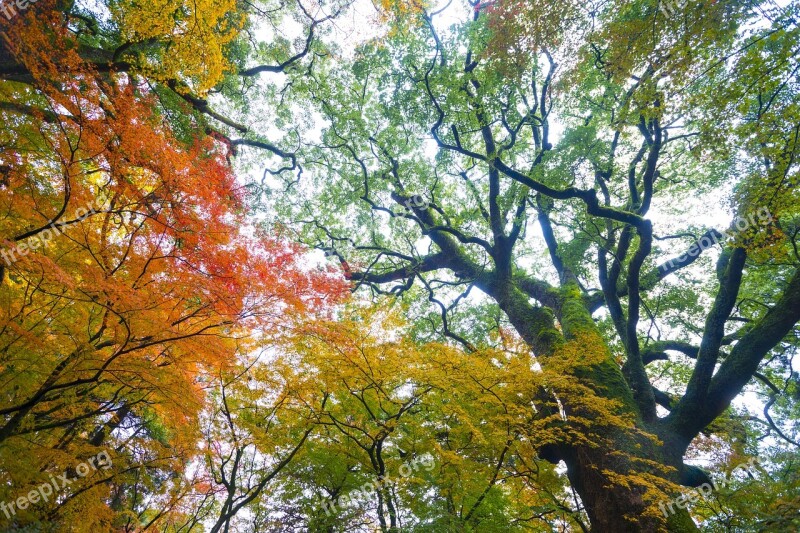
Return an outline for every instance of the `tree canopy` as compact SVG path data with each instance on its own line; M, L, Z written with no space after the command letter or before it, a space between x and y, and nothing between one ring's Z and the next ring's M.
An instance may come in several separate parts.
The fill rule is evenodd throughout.
M422 1L40 1L2 12L0 47L0 238L0 523L10 531L598 531L791 531L800 526L798 331L800 319L800 3L769 0ZM84 467L102 454L107 461L87 475Z

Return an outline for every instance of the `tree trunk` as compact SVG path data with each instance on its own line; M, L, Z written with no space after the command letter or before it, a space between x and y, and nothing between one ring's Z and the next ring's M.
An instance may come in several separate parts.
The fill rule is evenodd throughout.
M658 478L678 484L685 473L682 460L684 447L662 432L656 420L647 424L638 408L630 385L601 335L575 284L568 284L560 291L558 307L549 319L538 309L534 308L512 288L506 286L492 294L522 337L532 348L544 366L557 365L596 395L596 401L573 397L576 391L550 391L559 397L572 433L592 432L591 446L578 442L566 442L540 450L541 457L554 462L564 460L567 466L570 483L581 498L594 533L659 532L681 533L698 531L687 510L674 507L674 513L662 512L652 494L646 495L646 487L652 487ZM613 410L617 416L634 420L638 431L606 418L604 408ZM645 435L658 435L663 444L659 445ZM557 317L562 330L557 332L553 321Z
M603 470L620 471L628 465L614 459L616 455L613 450L581 447L570 451L566 461L570 483L581 498L587 512L593 533L614 533L655 532L686 533L699 531L686 510L675 508L675 513L667 513L667 517L657 508L655 512L644 499L642 489L611 482Z

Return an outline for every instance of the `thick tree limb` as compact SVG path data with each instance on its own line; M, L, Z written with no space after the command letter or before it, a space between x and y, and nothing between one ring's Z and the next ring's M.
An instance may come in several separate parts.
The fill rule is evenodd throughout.
M776 305L767 312L735 345L711 380L707 394L699 402L687 403L679 410L674 411L666 421L673 429L685 439L686 445L706 426L724 411L752 378L762 360L795 326L800 320L800 268L794 273L786 289Z
M743 248L737 248L732 251L728 251L720 257L718 268L720 272L719 289L713 305L707 317L703 335L695 366L684 396L677 410L687 409L691 410L699 404L705 398L719 354L724 335L725 325L735 305L742 279L742 274L747 253Z

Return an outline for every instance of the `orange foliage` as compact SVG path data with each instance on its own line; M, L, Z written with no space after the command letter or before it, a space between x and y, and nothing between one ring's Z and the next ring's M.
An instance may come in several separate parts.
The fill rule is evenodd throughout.
M125 451L137 448L149 450L151 468L158 466L180 472L189 456L196 452L198 412L206 400L202 376L228 367L259 338L279 336L298 314L320 311L346 294L346 284L331 272L304 268L301 248L247 226L242 194L219 146L208 138L183 147L155 112L156 102L145 84L127 73L97 73L78 56L56 13L37 13L38 24L20 23L8 29L13 54L28 71L26 83L0 82L3 122L13 125L15 136L1 143L0 232L3 241L2 284L0 288L0 373L6 393L0 403L0 463L4 472L0 500L10 500L109 444L110 415L126 412L121 424L134 434L113 458L118 476L135 462ZM106 517L104 499L94 489L80 498L71 498L58 508L61 518L77 512ZM31 508L16 515L21 522L46 513ZM7 468L22 455L29 458L25 467ZM87 520L87 531L99 525Z

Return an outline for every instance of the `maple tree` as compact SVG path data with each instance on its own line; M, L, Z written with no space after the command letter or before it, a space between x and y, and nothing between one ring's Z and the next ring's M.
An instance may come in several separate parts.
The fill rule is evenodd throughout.
M7 30L6 52L14 58L16 70L1 82L2 120L14 128L5 131L0 156L4 176L0 200L3 207L2 323L2 378L4 394L0 414L0 459L5 477L0 499L10 502L102 450L108 450L114 468L72 483L69 493L39 505L21 506L0 518L7 524L81 524L79 530L119 529L136 530L159 522L188 488L179 480L200 439L198 420L214 376L236 365L237 357L289 327L293 317L317 312L339 299L346 287L324 270L306 270L299 261L303 251L280 237L248 225L243 193L226 161L228 147L205 135L183 144L156 111L156 98L143 77L123 72L102 72L80 55L58 11L34 13Z
M546 426L549 414L531 412L532 384L546 381L532 369L530 351L510 334L492 336L504 346L469 352L452 345L415 340L412 325L401 317L407 310L385 299L374 306L353 303L347 309L347 318L314 322L296 330L287 363L314 386L304 396L318 428L309 434L307 445L277 481L261 505L259 527L272 531L292 531L301 526L317 531L356 529L420 531L501 530L532 520L531 507L554 522L575 523L564 509L569 496L560 489L554 467L538 458L530 440L553 438ZM507 465L506 458L514 456L520 463Z

